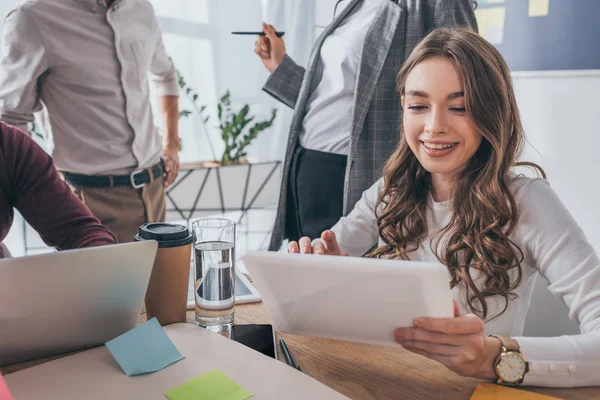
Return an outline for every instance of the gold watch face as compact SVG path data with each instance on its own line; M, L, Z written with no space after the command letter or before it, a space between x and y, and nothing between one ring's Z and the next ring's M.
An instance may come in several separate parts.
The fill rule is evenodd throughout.
M520 353L514 352L508 352L501 354L500 359L496 367L496 371L499 377L504 381L510 383L516 383L522 379L526 371L526 361Z

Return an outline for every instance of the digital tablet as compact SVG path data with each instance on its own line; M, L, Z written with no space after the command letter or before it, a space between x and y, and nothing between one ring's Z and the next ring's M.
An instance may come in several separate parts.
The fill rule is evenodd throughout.
M235 304L241 304L257 302L261 302L261 296L255 287L248 280L243 273L236 271L235 294ZM187 309L195 309L195 291L193 285L193 277L191 277L188 293L188 298Z
M373 344L396 345L393 333L396 328L412 326L413 320L419 317L453 317L453 306L447 269L441 263L417 262L379 259L266 252L252 252L242 257L243 262L253 280L276 327L283 332Z

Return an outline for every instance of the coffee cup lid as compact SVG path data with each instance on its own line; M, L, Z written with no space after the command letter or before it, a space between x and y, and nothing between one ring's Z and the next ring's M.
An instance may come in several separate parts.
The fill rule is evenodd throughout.
M138 233L134 237L134 241L153 240L157 240L159 248L166 248L183 246L193 242L193 236L187 227L182 225L167 223L147 223L140 226Z

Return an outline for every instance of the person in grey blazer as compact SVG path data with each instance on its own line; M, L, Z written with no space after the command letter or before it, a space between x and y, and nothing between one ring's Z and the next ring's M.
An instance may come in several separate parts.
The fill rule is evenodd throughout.
M296 64L286 53L283 40L276 36L273 25L262 25L266 36L259 36L255 44L255 51L271 74L263 90L294 110L287 146L278 209L269 250L278 251L284 238L296 240L303 236L317 238L351 210L364 192L380 177L382 165L398 143L401 114L400 98L395 89L397 72L416 44L436 27L470 27L477 30L472 0L340 0L336 6L337 12L332 23L325 29L315 43L306 69Z

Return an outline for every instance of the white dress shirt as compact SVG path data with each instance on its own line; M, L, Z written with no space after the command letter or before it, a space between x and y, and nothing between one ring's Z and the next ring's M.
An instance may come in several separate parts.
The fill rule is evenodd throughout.
M300 144L304 148L326 152L347 155L349 151L350 139L354 106L354 101L363 45L368 31L378 12L388 0L363 0L356 7L336 28L325 40L321 48L319 57L311 84L311 93L307 103L306 113L303 120L303 128L299 135ZM341 3L338 12L348 4Z
M516 197L520 216L516 229L511 238L524 253L522 282L515 291L518 297L510 302L506 311L499 317L485 323L486 334L499 334L513 337L519 342L524 356L531 364L531 371L525 375L524 385L564 387L600 385L600 260L578 225L545 180L514 176L511 188ZM570 308L569 317L578 321L581 327L581 335L542 338L538 337L521 337L536 277L538 273L549 281L549 290ZM332 229L337 237L342 251L352 256L362 256L379 239L375 210L377 198L383 184L382 178L363 194L362 198L348 216L340 220ZM416 251L409 253L410 260L438 262L430 247L432 235L439 231L451 220L451 202L437 203L430 197L427 215L428 237ZM470 313L460 284L452 290L453 296L458 303L462 313ZM496 316L505 303L499 298L487 298L489 317ZM474 276L475 283L480 287L482 276Z
M148 74L157 86L159 95L178 95L179 91L174 65L166 53L152 6L146 0L115 0L109 9L104 0L38 0L25 3L8 14L4 28L4 42L0 67L0 119L23 129L33 119L33 112L46 108L50 125L43 130L51 131L54 141L52 155L59 170L90 175L122 174L149 167L160 160L161 142L153 118L149 97Z

